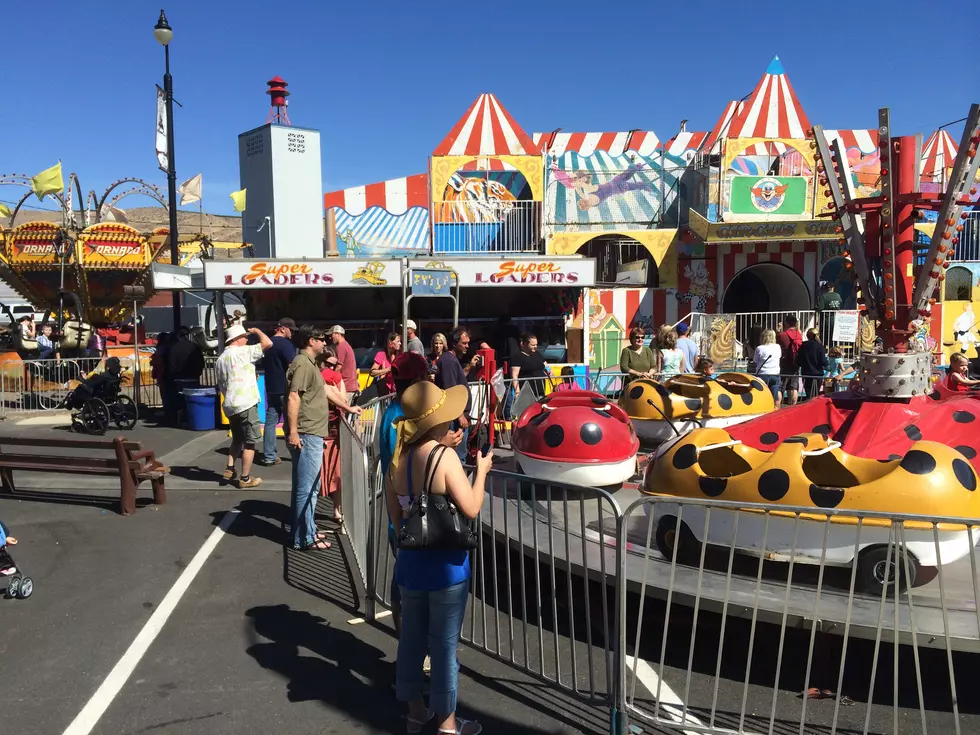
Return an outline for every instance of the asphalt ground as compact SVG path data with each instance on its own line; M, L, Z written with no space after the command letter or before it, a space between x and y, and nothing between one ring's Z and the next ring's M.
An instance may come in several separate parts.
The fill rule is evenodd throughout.
M28 601L0 600L0 658L4 671L0 700L3 733L63 733L88 705L229 510L238 512L173 610L91 732L117 735L141 733L402 732L401 709L392 692L396 643L387 617L375 624L354 623L364 606L341 542L326 552L293 552L282 547L288 500L289 464L258 470L267 481L262 492L243 492L217 482L227 441L222 431L197 434L141 425L126 436L143 441L173 466L168 505L157 508L142 501L135 517L118 516L110 483L79 485L79 478L51 475L27 477L45 482L43 497L0 498L0 516L21 540L14 557L35 582L35 594ZM608 666L601 586L564 577L525 559L524 577L507 582L487 569L469 607L464 633L478 645L461 645L460 714L479 719L490 733L608 732L607 712L563 687L606 691ZM817 634L813 670L805 678L809 631L787 630L781 642L779 626L756 625L748 685L744 683L751 624L730 616L720 643L721 616L674 605L645 600L639 640L636 635L641 600L631 595L627 605L626 640L639 659L628 668L638 673L632 704L651 713L659 677L702 723L739 729L744 696L746 732L800 733L803 683L836 692L841 637ZM899 709L892 708L894 655L889 643L879 652L874 694L868 694L874 643L850 640L840 697L807 701L805 733L830 733L836 707L839 733L871 732L900 732L922 732L911 649L899 649ZM945 652L919 651L929 733L955 732ZM980 706L968 692L974 657L953 654L959 684L960 732L980 732ZM63 436L57 428L2 425L0 430ZM523 666L562 680L561 688L521 672ZM678 719L680 705L659 717ZM664 628L668 633L664 656L661 650ZM662 689L661 704L674 702ZM633 720L646 732L661 731ZM606 589L606 615L613 600ZM320 509L329 518L329 502Z

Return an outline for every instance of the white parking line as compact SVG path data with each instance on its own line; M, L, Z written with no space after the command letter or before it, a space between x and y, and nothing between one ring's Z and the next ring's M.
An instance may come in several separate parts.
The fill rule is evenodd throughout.
M161 631L177 605L221 539L237 517L237 509L226 513L220 522L187 566L119 661L79 714L62 735L89 735L127 681L150 646Z
M690 725L694 727L704 728L705 726L700 720L689 712L684 713L684 703L676 693L663 681L659 677L652 667L644 660L631 655L626 657L626 664L633 672L639 682L655 697L659 693L660 709L669 719L678 724ZM686 735L704 735L695 731L683 730Z

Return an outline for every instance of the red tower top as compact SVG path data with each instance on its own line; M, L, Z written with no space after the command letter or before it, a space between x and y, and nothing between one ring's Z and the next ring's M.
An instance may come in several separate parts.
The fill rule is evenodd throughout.
M271 103L271 107L266 122L267 123L286 125L291 125L286 109L288 105L287 97L291 94L286 88L289 84L277 75L267 82L268 88L266 92L270 97Z

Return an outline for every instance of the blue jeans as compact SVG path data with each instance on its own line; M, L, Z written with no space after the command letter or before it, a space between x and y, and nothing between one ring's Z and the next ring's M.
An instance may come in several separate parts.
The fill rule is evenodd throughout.
M304 548L316 542L315 508L321 485L321 471L323 460L324 438L315 435L300 434L302 449L289 446L292 462L291 523L293 548Z
M779 375L761 375L759 376L762 380L770 389L774 401L778 401L778 397L781 387L781 379Z
M276 427L283 414L283 394L267 394L265 422L263 440L263 459L267 462L274 462L278 457L277 446Z
M457 647L469 592L469 580L435 591L418 591L401 587L402 631L399 639L396 666L396 697L401 701L408 702L422 698L425 679L422 667L427 652L431 658L431 670L429 686L429 709L441 717L455 712L457 704L458 678Z
M515 397L515 393L512 385L508 384L505 393L503 404L503 420L508 421L512 420L515 418L512 413L513 409L513 405Z

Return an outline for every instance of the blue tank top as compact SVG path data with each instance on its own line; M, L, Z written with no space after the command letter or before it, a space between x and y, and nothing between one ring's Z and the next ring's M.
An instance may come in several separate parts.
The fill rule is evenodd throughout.
M423 591L434 591L441 590L469 579L471 574L469 555L465 550L414 549L399 549L396 558L394 577L396 584L410 590ZM409 451L407 472L409 497L413 498L412 488L413 482L412 463L416 450Z

